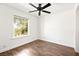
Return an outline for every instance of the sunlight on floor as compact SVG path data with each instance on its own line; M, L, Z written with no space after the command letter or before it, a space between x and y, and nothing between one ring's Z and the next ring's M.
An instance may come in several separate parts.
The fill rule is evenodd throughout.
M30 49L27 49L23 50L17 54L15 55L18 56L28 56L32 55Z

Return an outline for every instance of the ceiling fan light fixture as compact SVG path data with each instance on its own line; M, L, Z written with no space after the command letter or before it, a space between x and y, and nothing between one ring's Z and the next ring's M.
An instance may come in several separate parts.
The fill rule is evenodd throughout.
M35 8L36 8L36 10L30 11L29 10L30 13L33 12L39 11L38 14L40 16L42 11L43 12L50 14L51 12L44 10L42 10L52 5L49 3L48 3L42 7L42 4L38 4L38 7L37 7L31 3L28 3Z

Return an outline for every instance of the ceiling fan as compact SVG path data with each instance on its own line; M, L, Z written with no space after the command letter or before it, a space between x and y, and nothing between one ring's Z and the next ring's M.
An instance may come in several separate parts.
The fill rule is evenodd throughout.
M36 8L36 10L30 11L29 10L30 13L38 11L38 15L40 16L42 11L43 12L50 14L51 12L44 10L46 8L52 5L49 3L48 3L42 7L42 4L38 4L38 7L37 7L31 3L28 3L35 8Z

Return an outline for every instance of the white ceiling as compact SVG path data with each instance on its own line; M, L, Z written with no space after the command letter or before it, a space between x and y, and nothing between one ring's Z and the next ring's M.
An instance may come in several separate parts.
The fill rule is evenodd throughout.
M74 9L75 3L52 3L50 4L52 5L44 10L50 11L52 15L56 13L64 11L70 9ZM9 5L19 9L28 13L29 13L29 11L37 10L35 8L31 6L27 3L9 3L11 4L7 4ZM29 14L32 14L30 15L38 16L38 12L33 12ZM40 16L47 15L49 14L42 12L42 15ZM38 6L38 3L32 3L36 6ZM43 7L45 4L48 4L46 3L41 3Z

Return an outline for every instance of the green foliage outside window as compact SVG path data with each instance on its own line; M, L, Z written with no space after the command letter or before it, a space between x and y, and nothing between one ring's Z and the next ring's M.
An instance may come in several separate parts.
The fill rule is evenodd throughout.
M29 34L28 33L28 19L26 19L26 18L14 15L14 37L19 37L25 35Z

